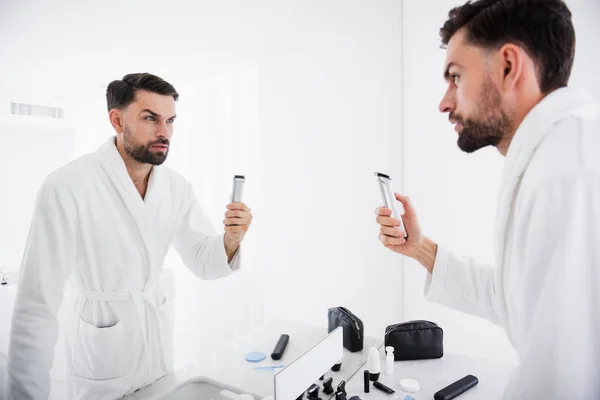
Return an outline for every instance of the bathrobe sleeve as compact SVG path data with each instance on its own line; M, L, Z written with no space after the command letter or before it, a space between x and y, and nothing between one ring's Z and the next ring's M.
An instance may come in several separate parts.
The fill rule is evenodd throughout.
M439 303L465 313L487 319L496 324L502 326L505 320L506 310L501 280L498 269L492 266L478 263L474 259L457 255L439 245L433 270L433 275L427 274L425 285L425 295L427 301Z
M230 263L225 250L224 239L224 233L219 235L215 231L207 217L203 213L190 185L188 185L188 194L187 209L175 236L174 247L181 257L185 265L200 279L208 280L217 279L226 276L241 268L241 244Z
M48 398L50 389L50 373L54 357L54 349L58 339L59 329L57 313L63 299L64 285L74 267L76 251L76 235L75 230L77 216L75 203L67 189L57 187L46 182L39 191L20 270L18 288L12 322L8 361L8 387L9 399L23 400Z

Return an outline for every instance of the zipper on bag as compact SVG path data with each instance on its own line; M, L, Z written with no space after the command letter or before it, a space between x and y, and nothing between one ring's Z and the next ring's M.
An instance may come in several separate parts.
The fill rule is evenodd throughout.
M397 328L406 325L421 323L427 324L429 328L438 328L440 327L436 324L431 322L432 321L420 320L417 320L413 321L408 321L406 322L393 325L386 330L384 337L387 337L393 331Z
M342 312L348 316L353 322L357 330L357 334L359 341L361 338L361 331L360 326L356 318L351 312L344 307L339 307Z

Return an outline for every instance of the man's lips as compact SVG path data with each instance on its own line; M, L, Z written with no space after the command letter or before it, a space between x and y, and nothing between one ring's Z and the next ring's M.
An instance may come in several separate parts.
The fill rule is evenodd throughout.
M451 120L453 119L449 120L451 124L455 125L454 130L457 132L459 132L460 129L462 129L463 125L462 123L456 120Z

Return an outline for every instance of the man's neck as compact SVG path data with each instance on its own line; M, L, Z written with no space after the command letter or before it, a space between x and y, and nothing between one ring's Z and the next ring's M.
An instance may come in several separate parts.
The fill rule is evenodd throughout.
M498 150L501 154L502 156L506 157L509 148L513 138L516 132L516 130L511 129L510 132L506 133L497 146L496 146Z
M512 113L512 119L513 124L500 142L496 147L501 154L506 157L510 145L518 129L525 118L531 111L545 96L538 92L537 93L533 93L525 99L521 105L517 105Z
M145 196L148 184L149 177L152 170L152 164L142 163L135 160L127 154L122 143L117 142L116 147L124 162L128 173L143 200Z

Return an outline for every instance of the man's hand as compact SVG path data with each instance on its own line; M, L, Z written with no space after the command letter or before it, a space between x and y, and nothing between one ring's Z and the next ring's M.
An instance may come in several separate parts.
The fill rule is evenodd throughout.
M404 208L405 212L402 218L408 237L404 239L404 234L399 227L400 221L391 217L392 211L388 208L382 207L376 208L377 222L381 227L379 238L386 248L398 253L415 259L419 262L431 273L432 273L437 251L437 245L422 234L421 228L414 208L408 197L400 195L396 193L395 196L397 200L401 202Z
M225 218L223 222L225 226L225 234L224 241L226 252L230 261L238 248L250 226L253 217L251 213L251 209L247 207L244 203L234 203L227 205L227 210L225 214Z

